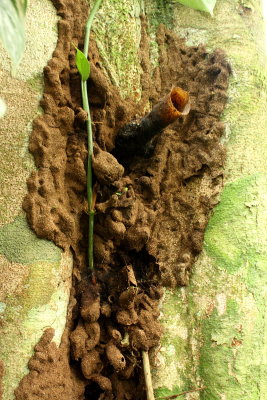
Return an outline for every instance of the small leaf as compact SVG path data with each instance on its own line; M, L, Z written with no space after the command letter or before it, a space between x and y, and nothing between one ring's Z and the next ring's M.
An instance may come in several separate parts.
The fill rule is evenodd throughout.
M212 15L213 15L213 10L216 3L216 0L176 0L180 3L191 8L193 8L197 10L208 12Z
M82 80L82 81L86 81L89 77L90 73L90 66L89 62L83 53L77 47L76 50L76 55L75 59L76 61L76 65L81 76Z
M5 102L1 97L0 100L0 118L1 118L5 115L7 107L6 108L6 104Z
M26 13L26 12L28 4L28 0L24 0L23 7L25 15Z
M0 39L16 67L21 60L25 45L24 13L20 12L19 8L15 7L12 0L0 0ZM24 1L24 7L26 4Z
M25 17L27 6L27 0L11 0L11 1L13 5L16 9L19 16L23 18Z
M25 16L26 12L28 4L28 0L22 0L22 6L24 13Z

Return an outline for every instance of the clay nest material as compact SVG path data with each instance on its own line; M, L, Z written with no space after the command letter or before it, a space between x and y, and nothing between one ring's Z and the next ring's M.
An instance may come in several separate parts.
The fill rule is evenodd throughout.
M158 308L163 286L175 287L188 284L190 269L202 248L204 231L212 209L217 202L222 185L225 151L220 141L225 127L219 119L227 100L226 93L230 68L221 49L209 54L203 45L188 47L184 41L161 25L157 37L159 48L159 67L152 71L149 60L149 43L146 22L142 17L142 34L140 57L143 73L141 78L143 90L141 99L137 104L131 99L122 100L117 88L110 83L104 72L96 45L92 39L90 52L91 72L88 87L94 134L94 179L97 184L97 198L94 240L95 282L89 280L87 268L87 227L86 174L87 142L85 126L86 115L82 109L79 77L75 64L75 52L71 42L81 48L83 43L83 27L88 14L87 4L71 0L53 0L59 15L59 39L52 58L44 69L45 87L41 105L45 113L35 120L30 140L30 150L34 156L37 169L28 180L28 192L23 205L30 225L39 237L51 240L64 249L71 249L74 259L73 286L65 334L59 350L52 342L53 332L49 330L35 349L35 354L29 363L30 372L22 381L16 392L17 399L125 399L144 399L144 387L140 356L141 350L148 350L159 345L162 332ZM137 121L143 116L146 104L155 105L173 86L179 86L190 93L191 112L158 134L137 152L125 157L123 151L116 153L115 140L120 129L131 121Z

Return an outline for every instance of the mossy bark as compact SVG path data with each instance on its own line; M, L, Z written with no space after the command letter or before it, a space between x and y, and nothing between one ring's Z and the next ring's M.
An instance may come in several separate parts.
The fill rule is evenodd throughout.
M228 105L223 117L226 125L224 140L228 150L223 194L206 231L204 250L194 268L189 287L165 292L162 321L166 330L158 356L158 365L154 372L154 384L157 395L166 395L204 386L206 390L188 394L186 398L192 400L235 400L239 399L260 400L267 399L266 334L266 277L267 221L267 194L266 165L267 143L266 128L267 122L266 49L264 45L264 25L261 7L264 0L218 0L213 16L187 8L173 1L155 0L104 0L94 26L94 34L99 46L106 73L124 96L140 97L141 88L140 79L141 69L138 51L141 35L140 13L145 13L148 19L151 42L151 56L153 65L157 65L157 46L154 39L157 26L163 22L190 44L204 43L210 50L220 47L225 50L233 69L233 75L230 84ZM9 111L4 119L0 121L2 135L1 144L5 166L2 170L2 195L0 241L0 266L6 279L2 288L0 308L3 323L0 359L5 362L4 389L4 400L13 399L13 391L21 377L25 374L27 362L33 347L47 326L55 326L57 343L64 328L70 282L71 258L49 242L37 239L27 226L21 208L21 203L26 191L26 178L34 166L27 150L27 140L33 118L38 114L38 103L42 88L42 69L51 55L56 42L56 14L49 0L38 0L30 4L27 23L28 49L16 78L10 78L3 49L0 74L4 85L2 97L6 99ZM44 280L49 287L49 291L43 290ZM46 21L43 27L40 21Z
M188 394L186 399L266 399L267 370L266 365L266 286L267 280L266 265L267 253L266 216L267 168L266 157L267 151L266 128L267 124L266 109L266 54L264 36L264 26L260 1L229 1L225 0L218 3L214 11L214 19L202 13L186 9L181 6L174 6L173 13L175 22L174 27L176 33L186 38L189 45L204 42L209 49L219 47L225 50L233 69L233 75L230 84L228 105L223 117L226 125L225 143L227 147L227 161L225 171L225 184L220 203L216 208L205 235L205 249L195 266L189 287L171 292L167 292L163 307L163 321L166 331L159 356L160 364L154 376L154 383L158 394L165 395L197 387L205 387L204 391Z
M51 57L57 41L57 16L50 0L36 0L29 3L26 21L26 47L23 59L14 77L10 75L11 66L7 54L1 46L0 51L0 68L1 94L7 105L7 113L0 121L1 164L0 179L1 187L0 224L0 272L1 276L0 291L0 359L4 363L3 388L3 400L14 399L14 391L20 380L27 372L27 363L33 352L33 347L39 340L45 328L52 326L55 330L55 340L59 345L64 328L71 284L72 262L71 256L64 253L51 242L37 238L28 225L22 209L22 201L27 191L26 180L35 165L28 151L28 141L33 119L40 113L39 102L42 94L43 80L42 74L43 68Z

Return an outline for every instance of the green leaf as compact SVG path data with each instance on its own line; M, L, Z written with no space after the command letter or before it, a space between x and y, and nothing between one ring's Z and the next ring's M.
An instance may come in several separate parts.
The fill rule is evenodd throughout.
M82 81L86 81L89 77L90 73L90 66L89 62L85 56L83 52L81 52L77 47L76 50L76 55L75 59L76 61L76 65L81 76L82 80Z
M23 18L25 17L27 6L28 1L26 0L11 0L11 1L13 5L16 9L19 16Z
M23 6L24 14L26 14L26 12L28 4L28 0L24 0L23 2Z
M197 10L208 12L212 15L213 15L213 10L216 3L216 0L176 0L180 3L191 8L193 8Z
M17 66L20 61L21 60L25 45L25 38L24 19L27 2L25 1L16 1L16 6L14 0L0 0L0 39L5 47L15 66Z

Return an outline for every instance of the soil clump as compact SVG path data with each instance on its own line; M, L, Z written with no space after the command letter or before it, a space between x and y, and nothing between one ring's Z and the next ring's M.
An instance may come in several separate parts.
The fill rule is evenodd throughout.
M23 378L16 392L16 400L35 399L118 399L145 399L145 393L140 350L148 350L159 345L162 330L159 321L159 304L163 286L187 285L191 267L202 248L204 231L222 186L225 151L220 141L224 128L219 119L227 100L228 78L231 70L221 49L208 54L204 46L189 47L178 37L161 25L156 36L159 47L159 66L153 72L149 60L149 43L146 21L142 16L142 34L140 57L142 69L142 98L137 104L131 99L122 100L118 91L108 80L103 71L101 61L95 42L91 40L90 53L91 73L88 84L89 98L94 131L94 178L97 185L97 197L94 241L95 283L88 278L87 263L87 225L86 176L87 142L85 126L86 115L81 107L80 79L75 63L75 50L71 43L82 49L85 22L88 14L88 6L81 1L69 0L53 0L61 19L58 24L59 32L58 42L52 58L44 70L45 89L41 104L44 111L34 122L30 145L38 170L32 173L28 181L28 193L23 205L30 225L39 237L51 240L64 249L71 249L74 257L73 286L66 329L59 350L52 341L53 332L49 329L35 348L35 354L29 362L30 373ZM138 153L116 159L115 136L125 124L143 118L146 104L155 105L173 86L179 86L190 93L191 111L160 133Z

